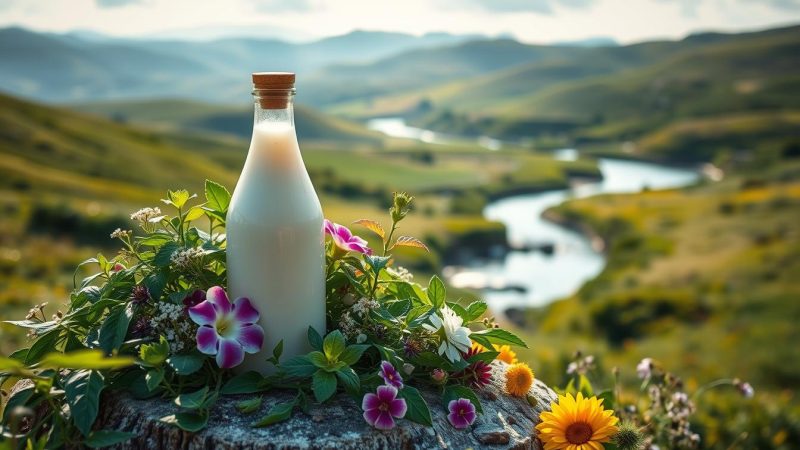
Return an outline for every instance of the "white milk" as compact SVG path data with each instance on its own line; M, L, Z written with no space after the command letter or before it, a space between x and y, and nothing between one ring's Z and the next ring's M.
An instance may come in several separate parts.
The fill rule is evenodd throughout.
M325 304L324 243L323 216L320 204L302 160L290 112L287 120L267 120L256 123L250 148L242 173L234 192L227 216L227 259L228 281L231 298L248 297L260 313L260 324L265 332L265 341L261 353L245 356L245 361L239 370L254 370L264 373L272 373L273 366L265 360L272 355L273 347L283 338L284 343L282 360L310 351L307 341L307 330L310 325L324 335L326 322Z

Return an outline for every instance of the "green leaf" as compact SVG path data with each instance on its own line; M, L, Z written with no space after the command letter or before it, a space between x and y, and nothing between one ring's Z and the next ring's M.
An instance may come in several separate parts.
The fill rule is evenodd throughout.
M335 330L326 336L323 342L323 351L329 362L333 362L338 361L339 356L342 354L346 347L346 341L340 330Z
M226 213L230 204L231 196L230 192L225 187L220 184L210 180L205 180L205 194L207 203L206 206L221 213Z
M196 354L183 354L173 356L167 359L167 362L172 369L179 375L189 375L194 373L201 369L205 359L204 356Z
M411 301L408 299L401 300L395 301L387 305L386 309L394 318L403 316L407 314L411 308Z
M99 370L116 369L127 367L136 363L134 358L125 356L107 357L100 350L92 349L87 349L66 353L51 353L45 356L40 363L39 368L45 368L58 369L62 368Z
M97 430L92 432L84 442L84 445L90 448L104 448L125 442L137 436L138 434L112 430Z
M344 367L335 373L338 379L348 392L357 393L360 389L360 380L357 374L352 368L348 367Z
M290 402L280 403L273 405L266 415L251 425L253 427L263 427L287 420L291 417L294 408L298 400L296 399Z
M366 255L365 258L368 262L374 274L378 274L384 268L385 268L391 258L390 256Z
M158 367L164 363L169 355L169 345L165 337L163 335L159 337L159 342L148 344L143 344L140 349L139 356L142 361L151 366Z
M99 335L99 340L100 348L107 354L118 349L124 341L132 315L132 310L127 307L118 307L111 312L106 318L100 328Z
M60 336L60 329L54 329L39 336L29 349L25 357L25 365L32 365L38 362L45 354L54 350Z
M35 386L30 386L23 389L18 390L11 395L6 402L3 411L3 422L7 423L9 419L9 415L14 408L18 406L22 406L28 403L35 393Z
M191 393L182 394L178 396L174 399L174 402L177 406L188 409L197 409L202 407L208 393L208 387L206 386L201 389Z
M266 383L264 377L256 371L249 371L237 375L224 384L221 390L222 395L248 394L263 391L266 387Z
M163 372L159 370L149 370L146 375L145 379L148 390L152 392L153 391L158 388L164 376Z
M278 343L273 349L273 357L276 363L278 362L283 352L283 350L284 342L282 338Z
M66 381L64 388L66 401L70 408L72 418L75 425L84 436L88 436L95 421L98 411L100 394L104 387L104 379L102 374L96 371L82 370L71 373Z
M479 399L472 389L468 387L460 385L450 385L445 388L443 395L443 402L445 410L448 410L449 401L465 398L469 400L475 407L478 413L483 413L482 406Z
M508 344L527 348L527 344L521 339L509 331L497 328L471 333L470 338L474 340L479 340L479 343L491 349L491 345L484 344L480 341L488 341L489 343L501 345L504 344Z
M312 385L312 390L318 403L322 403L330 398L336 392L337 382L336 375L322 370L318 370L313 374Z
M168 195L169 199L173 205L177 208L182 208L190 198L192 198L187 190L181 190L173 191L169 190Z
M316 365L305 355L299 355L281 363L280 366L283 369L287 376L295 378L307 378L312 376L318 369Z
M370 346L365 344L356 344L345 347L346 348L339 357L340 361L348 365L353 365L360 359L363 354Z
M480 361L482 361L488 364L495 360L500 353L495 351L490 351L486 351L477 353L470 357L468 360L469 363L474 363Z
M612 389L605 389L597 394L597 397L603 401L602 405L606 409L614 409L616 405L615 404L615 397L614 393Z
M444 284L438 276L434 275L431 279L427 290L427 294L429 299L436 308L440 308L444 305L446 297L446 290Z
M187 212L184 218L185 223L191 222L205 216L205 211L199 206L194 206Z
M171 241L166 243L158 249L152 262L158 267L166 267L170 264L173 253L181 247L176 241Z
M307 359L317 368L325 368L329 367L328 359L322 352L314 351L306 355Z
M0 371L16 371L25 369L24 363L18 360L2 356L0 356Z
M593 390L591 383L585 375L579 374L579 380L578 391L582 393L585 397L590 397L594 395Z
M309 343L314 350L321 351L323 350L323 340L320 335L313 327L309 326L307 334L308 334L308 339Z
M405 418L414 422L427 426L432 426L432 420L430 411L428 405L420 394L418 390L410 386L406 385L403 389L399 391L399 397L400 397L406 400L407 410Z
M197 432L205 428L208 420L208 413L188 412L183 412L163 417L159 420L163 422L174 425L186 431L193 432Z
M476 301L467 306L466 311L467 311L467 315L464 319L468 321L472 321L480 317L487 309L487 303L480 301Z
M248 414L252 413L256 411L261 407L262 401L262 396L258 396L250 399L243 400L239 402L235 405L240 412L244 414Z

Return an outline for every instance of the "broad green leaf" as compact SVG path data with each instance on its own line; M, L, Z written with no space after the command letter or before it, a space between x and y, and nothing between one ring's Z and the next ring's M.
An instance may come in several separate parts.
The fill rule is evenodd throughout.
M357 345L351 345L346 348L339 357L340 361L348 365L352 365L356 363L361 357L366 350L371 346L369 345Z
M374 274L378 274L384 268L385 268L391 258L390 256L365 255L365 258L368 262Z
M296 399L290 402L280 403L274 405L265 416L251 425L253 427L264 427L286 420L291 417L294 408L298 400Z
M172 369L179 375L190 375L201 369L205 359L204 356L197 354L183 354L181 355L176 355L168 358L167 362Z
M104 387L104 378L100 372L87 370L82 370L71 373L66 381L64 388L66 401L70 408L72 418L75 425L84 436L88 436L98 413L100 394Z
M90 448L104 448L125 442L137 436L137 434L133 433L111 430L97 430L91 432L87 439L84 441L84 445Z
M159 342L155 342L150 344L143 344L140 348L139 356L142 361L151 366L158 367L164 363L169 355L169 344L164 336L159 336Z
M25 356L25 364L30 366L36 363L47 353L52 352L55 348L60 336L60 329L54 329L37 337Z
M287 376L295 378L307 378L312 376L317 371L318 367L305 355L299 355L281 363L280 366L283 369Z
M7 400L4 405L2 418L4 423L8 422L10 413L16 406L25 406L35 393L35 386L28 386L13 393Z
M276 362L279 361L280 358L283 352L283 350L284 342L282 338L278 343L273 349L272 355Z
M614 393L612 389L605 389L597 394L597 397L603 401L602 405L606 409L614 409L616 405L615 404L615 397Z
M468 387L460 385L450 385L445 388L443 395L443 405L446 411L450 401L465 398L469 400L475 407L478 413L483 413L482 406L479 399L472 389Z
M153 391L160 386L162 380L164 376L163 372L159 370L149 370L146 374L145 379L148 390L152 392Z
M208 414L195 412L183 412L160 418L162 422L174 425L186 431L193 432L197 432L205 428L208 420Z
M199 206L193 206L186 214L184 220L187 223L191 222L205 216L205 211Z
M307 334L308 334L308 339L309 343L314 350L321 351L323 350L323 340L320 335L313 327L309 326Z
M208 393L208 387L206 386L194 392L190 393L182 394L178 396L174 399L174 402L177 406L188 409L197 409L202 407Z
M329 365L328 358L321 352L317 351L313 351L306 355L308 360L315 366L318 368L327 368Z
M491 344L496 344L500 345L505 344L513 345L527 348L527 344L521 339L514 334L506 330L497 328L493 329L483 330L482 331L471 333L470 337L472 340L476 340L487 348L491 348L491 345L487 345L482 342L483 341L489 342Z
M336 392L337 382L336 375L322 370L318 370L313 374L312 385L312 390L318 403L322 403L330 398Z
M62 368L77 369L103 370L124 368L134 364L136 359L126 356L105 357L102 351L94 349L88 349L86 350L80 350L68 353L51 353L46 355L39 364L38 368L45 368L58 369Z
M487 351L480 352L475 354L468 359L468 363L474 363L480 361L482 361L488 364L495 360L500 353L496 351Z
M335 330L326 336L323 342L323 351L328 360L328 361L335 362L346 348L346 341L340 330Z
M214 210L222 213L226 213L230 204L231 196L230 192L225 187L220 184L210 180L205 180L205 194L207 202L206 206Z
M221 390L222 395L248 394L263 391L266 386L265 378L257 372L253 371L249 371L237 375L224 384Z
M24 370L26 366L22 362L15 359L9 358L0 355L0 371L4 372L9 371L14 372L20 370Z
M593 390L591 383L585 375L581 374L579 376L579 383L578 390L582 393L587 397L590 397L594 395Z
M100 328L99 335L99 340L100 348L107 354L118 349L124 341L125 336L127 332L132 315L132 309L122 306L113 310L106 318Z
M256 411L261 407L262 401L262 396L258 396L250 399L243 400L239 402L235 405L240 412L244 414L248 414L252 413Z
M420 394L418 390L410 386L406 385L403 389L399 391L399 397L400 397L406 400L407 410L405 418L411 421L427 426L432 426L432 420L430 411L428 405Z
M336 376L338 379L348 392L357 393L360 389L360 380L357 374L352 368L348 367L344 367L336 372Z
M466 310L467 312L467 316L464 320L472 321L480 317L487 309L487 303L480 301L476 301L467 306Z
M166 267L170 264L173 253L180 248L180 244L174 241L167 242L159 248L154 257L153 262L157 267Z
M411 303L410 299L404 299L402 300L394 301L387 305L386 309L394 318L400 317L406 315L410 311L411 307Z
M431 279L428 286L427 293L428 297L431 302L437 309L442 307L444 305L446 297L446 290L444 284L438 276L434 275Z

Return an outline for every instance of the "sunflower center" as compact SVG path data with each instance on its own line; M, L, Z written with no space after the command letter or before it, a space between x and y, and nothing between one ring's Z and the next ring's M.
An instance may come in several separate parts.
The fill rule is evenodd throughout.
M568 426L565 432L565 436L568 442L571 444L577 445L584 444L590 440L593 434L593 430L589 424L584 422L575 422Z

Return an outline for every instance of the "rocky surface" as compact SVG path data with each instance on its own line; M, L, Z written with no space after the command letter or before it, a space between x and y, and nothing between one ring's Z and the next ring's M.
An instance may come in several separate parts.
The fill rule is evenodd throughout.
M531 400L510 397L503 392L502 385L507 364L496 362L493 366L493 384L485 388L480 394L484 412L468 430L456 430L449 423L439 395L432 391L423 393L431 409L434 425L433 429L401 419L393 430L379 431L372 428L363 420L360 405L347 395L340 395L326 404L313 406L308 414L297 411L290 420L264 428L254 428L249 425L265 414L274 403L290 400L293 394L289 392L271 392L264 394L264 400L259 411L248 415L241 414L235 407L236 402L252 396L223 397L214 408L207 428L197 433L188 433L158 420L177 411L177 407L167 400L136 400L121 394L104 395L96 427L100 429L116 429L137 433L137 438L115 448L124 449L219 449L223 450L246 449L382 449L441 448L454 449L477 448L518 449L541 449L541 443L535 438L534 427L542 410L547 409L556 396L552 390L537 380L529 392Z

